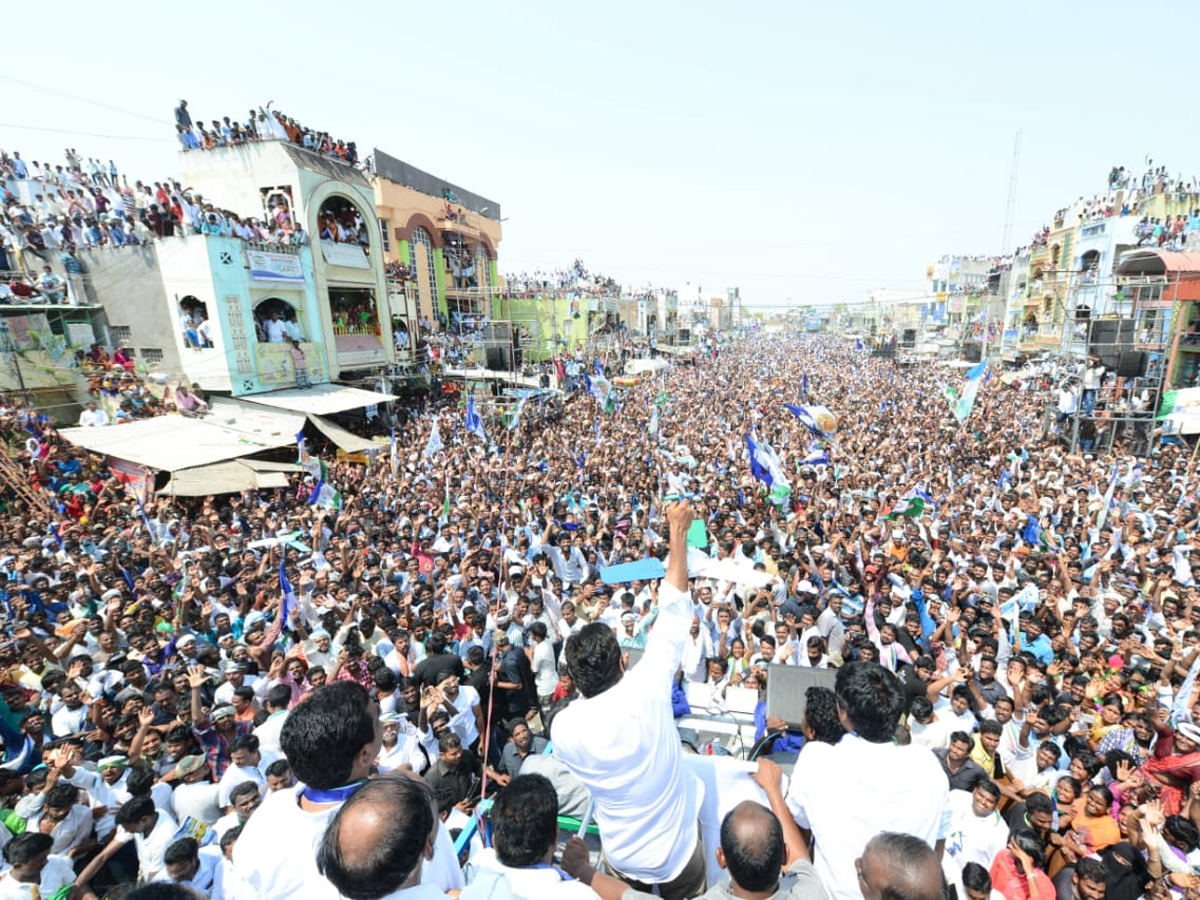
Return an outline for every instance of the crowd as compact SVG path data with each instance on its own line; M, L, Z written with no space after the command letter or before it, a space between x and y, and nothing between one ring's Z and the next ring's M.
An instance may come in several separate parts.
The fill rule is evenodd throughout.
M1150 245L1172 250L1184 250L1195 243L1192 236L1200 230L1200 181L1184 179L1182 175L1171 176L1165 166L1155 166L1153 159L1147 157L1145 169L1140 176L1124 166L1113 166L1108 174L1107 189L1088 198L1082 196L1071 206L1060 209L1054 215L1055 229L1067 224L1099 222L1114 216L1137 216L1149 200L1163 195L1175 204L1186 204L1190 212L1186 215L1167 216L1165 220L1142 216L1136 230L1139 246ZM1047 225L1032 237L1032 247L1045 246L1052 229Z
M1200 605L1195 588L1200 501L1189 449L1166 444L1145 459L1071 454L1036 427L1051 399L1041 379L981 378L973 414L960 426L941 399L948 371L881 360L829 336L765 336L712 349L697 362L624 388L601 409L598 374L552 419L517 413L505 422L450 408L410 417L369 465L308 457L291 488L191 499L140 495L101 460L63 442L45 416L10 416L4 438L27 483L6 492L0 518L0 691L1 897L48 897L70 885L101 897L140 881L143 897L279 898L604 897L753 897L1065 900L1194 898L1200 890ZM675 726L683 680L713 693L764 689L783 665L835 670L832 688L811 688L799 727L756 710L758 764L712 835L696 828L715 800L686 758ZM573 839L557 858L559 813L596 823L603 854ZM839 420L803 418L783 405L818 402ZM489 804L487 837L467 839L475 811ZM746 574L700 577L706 557ZM600 573L617 564L636 568L616 585ZM77 496L70 511L34 501ZM715 853L721 876L710 881L703 861ZM334 484L341 502L320 501Z
M621 286L615 279L598 273L589 272L582 260L576 259L570 268L547 271L538 270L531 273L507 274L505 279L508 292L517 296L531 296L543 292L568 291L577 291L613 296L621 294Z
M0 271L40 272L53 255L60 255L64 266L70 273L74 251L80 248L115 249L138 246L178 236L206 234L268 244L301 245L309 241L301 223L293 220L289 198L275 194L261 216L246 216L221 207L172 178L150 183L139 181L130 186L127 176L118 176L114 165L107 176L89 176L77 152L68 148L66 166L24 162L18 153L0 153ZM28 182L35 186L21 190L19 182Z
M295 119L267 106L249 110L245 121L239 123L228 116L212 120L208 126L200 119L194 120L186 100L181 100L174 112L175 128L182 150L201 150L267 140L279 140L300 146L327 157L341 160L351 165L359 165L359 155L355 142L332 138L329 133L308 128L296 122Z

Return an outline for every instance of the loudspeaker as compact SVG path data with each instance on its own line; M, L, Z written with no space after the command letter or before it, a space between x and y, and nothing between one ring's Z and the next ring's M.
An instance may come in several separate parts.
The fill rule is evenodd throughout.
M798 730L802 725L806 701L806 692L809 687L823 687L834 690L836 671L802 666L772 664L768 670L766 706L768 716L777 716L785 721L791 729Z
M1095 319L1090 321L1091 326L1088 345L1088 354L1099 357L1107 368L1116 369L1122 349L1127 348L1133 343L1134 331L1134 321L1130 319Z
M511 367L509 362L511 350L507 347L497 346L488 346L486 349L486 369L493 371L510 371Z
M1119 356L1116 371L1117 376L1123 378L1144 376L1147 370L1148 362L1148 353L1144 351L1123 351Z

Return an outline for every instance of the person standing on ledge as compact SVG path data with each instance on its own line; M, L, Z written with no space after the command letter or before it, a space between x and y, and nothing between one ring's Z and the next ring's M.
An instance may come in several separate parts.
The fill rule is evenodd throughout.
M666 506L670 554L665 578L658 594L659 614L636 669L625 673L621 649L610 626L599 622L590 624L568 639L565 649L566 664L582 697L559 712L554 725L554 754L590 790L602 839L605 866L617 877L638 890L650 891L655 884L666 900L696 897L706 889L706 856L698 825L704 784L685 769L671 706L671 682L679 665L694 614L687 573L687 532L694 516L689 501L680 501ZM604 723L604 733L598 733L596 723Z

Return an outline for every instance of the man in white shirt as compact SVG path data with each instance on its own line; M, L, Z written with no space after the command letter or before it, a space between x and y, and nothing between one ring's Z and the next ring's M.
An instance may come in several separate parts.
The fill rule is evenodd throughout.
M1009 828L996 808L1001 796L1000 788L989 779L977 784L973 791L951 790L948 803L950 823L945 849L961 866L972 861L990 870L994 858L1007 847Z
M274 758L281 756L280 734L283 726L287 719L292 690L285 684L277 684L268 691L264 701L264 707L269 717L256 727L253 733L259 739L260 751Z
M271 792L246 825L233 850L235 871L255 896L312 900L334 900L339 891L318 873L315 852L331 820L346 801L362 789L381 744L377 705L362 686L353 681L341 681L320 687L292 710L281 734L281 746L300 786ZM463 883L451 839L445 829L438 827L434 839L434 850L421 878L440 891L460 889Z
M72 860L68 856L51 854L52 837L31 830L16 837L5 846L3 853L4 860L10 867L0 878L0 900L30 900L35 897L48 898L74 882L75 876Z
M259 740L252 734L239 736L231 746L231 763L218 783L218 805L222 811L228 812L231 802L231 793L234 788L245 782L254 782L259 788L261 794L266 792L266 780L264 760L259 750Z
M798 759L789 786L787 804L801 828L811 829L816 847L813 861L832 900L861 900L862 892L855 878L855 858L859 848L880 831L910 834L939 850L948 830L948 782L937 759L926 747L894 745L893 740L905 697L898 677L876 663L853 662L838 670L835 689L840 718L847 734L835 745L813 742L805 746Z
M131 798L116 814L116 823L119 827L118 835L109 846L125 843L131 835L137 850L139 865L140 881L145 882L158 880L165 875L166 867L164 859L167 848L175 839L178 825L172 818L155 808L154 802L148 795Z
M568 641L564 657L582 697L565 708L556 716L553 752L590 791L595 800L595 817L603 836L605 857L614 874L641 890L656 884L667 899L693 897L706 889L705 853L696 825L703 796L703 784L685 771L671 707L671 682L683 656L683 648L694 619L687 575L687 533L693 518L689 501L667 505L671 552L666 576L659 590L659 616L638 666L626 674L618 642L610 627L598 622L587 626Z
M104 427L110 424L109 417L105 411L99 408L95 401L89 401L86 408L80 415L79 423L80 427Z
M225 900L226 896L223 885L223 855L220 848L215 845L200 847L195 838L185 837L174 841L165 852L165 872L156 880L179 884L196 889L212 900Z
M281 318L277 309L271 313L271 318L265 321L263 324L268 343L284 343L286 336L286 324Z
M383 900L444 900L445 894L439 886L430 882L427 869L431 867L436 853L436 836L446 831L439 827L432 788L418 778L394 776L373 780L342 804L319 837L315 866L335 890L334 895L352 896L358 893L362 883L369 883L387 890Z
M473 855L467 864L472 880L463 893L462 900L484 899L503 895L502 882L515 897L539 897L587 900L596 896L591 887L568 876L552 864L558 836L558 799L553 785L542 775L527 775L513 780L498 797L490 815L493 831L492 846Z

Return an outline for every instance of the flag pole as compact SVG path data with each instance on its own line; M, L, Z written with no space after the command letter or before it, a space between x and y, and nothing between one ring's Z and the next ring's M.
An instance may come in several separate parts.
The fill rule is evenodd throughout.
M1197 461L1197 456L1200 451L1200 433L1196 437L1195 442L1185 477L1185 482L1191 480Z

